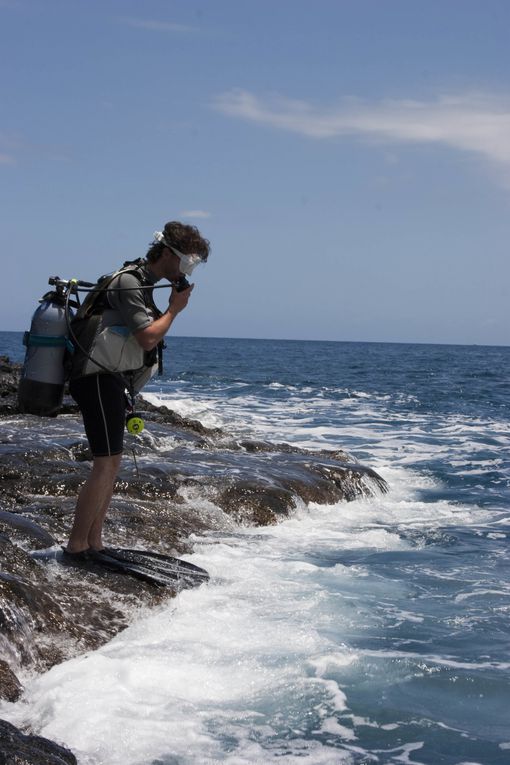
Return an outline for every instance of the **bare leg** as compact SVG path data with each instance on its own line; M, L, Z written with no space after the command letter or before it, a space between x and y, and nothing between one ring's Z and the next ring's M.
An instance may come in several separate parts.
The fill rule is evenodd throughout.
M71 552L78 552L90 548L101 549L102 545L101 536L103 523L112 497L114 485L120 464L122 454L103 457L95 457L91 473L80 491L76 506L74 522L67 548Z

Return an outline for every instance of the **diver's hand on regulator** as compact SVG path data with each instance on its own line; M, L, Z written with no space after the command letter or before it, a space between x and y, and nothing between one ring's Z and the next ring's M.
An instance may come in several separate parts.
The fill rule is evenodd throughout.
M194 284L191 284L186 290L178 291L174 286L172 289L169 300L169 308L172 312L176 314L182 311L187 305L192 291L194 287Z

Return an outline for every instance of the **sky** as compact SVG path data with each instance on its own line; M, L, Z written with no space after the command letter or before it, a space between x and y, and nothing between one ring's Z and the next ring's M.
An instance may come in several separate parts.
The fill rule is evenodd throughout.
M0 0L0 249L2 253L4 293L0 305L1 330L25 330L51 275L92 281L127 261L144 255L155 231L172 219L197 225L212 247L209 262L195 270L192 299L171 330L177 335L325 340L509 345L510 237L510 2L503 0L143 0ZM163 309L169 292L159 289L157 302Z

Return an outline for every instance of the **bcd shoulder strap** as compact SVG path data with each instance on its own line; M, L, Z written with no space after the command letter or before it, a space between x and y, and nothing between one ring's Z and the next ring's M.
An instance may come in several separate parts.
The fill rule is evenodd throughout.
M144 262L141 258L134 261L126 261L121 268L112 273L101 276L98 280L95 287L91 290L83 302L76 314L74 319L86 319L102 313L108 306L108 298L107 293L110 286L115 279L124 273L131 273L140 281L140 285L143 286L143 275L141 271ZM147 304L147 297L150 298L149 303L150 307L156 310L156 315L160 314L152 299L152 291L149 289L144 289L144 299Z

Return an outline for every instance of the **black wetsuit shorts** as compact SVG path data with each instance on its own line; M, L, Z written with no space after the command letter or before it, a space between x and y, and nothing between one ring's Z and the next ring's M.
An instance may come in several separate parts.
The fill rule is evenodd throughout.
M125 384L122 378L112 374L99 373L76 378L70 382L69 389L82 414L86 434L92 453L94 457L112 456L123 453L123 443L126 411Z

